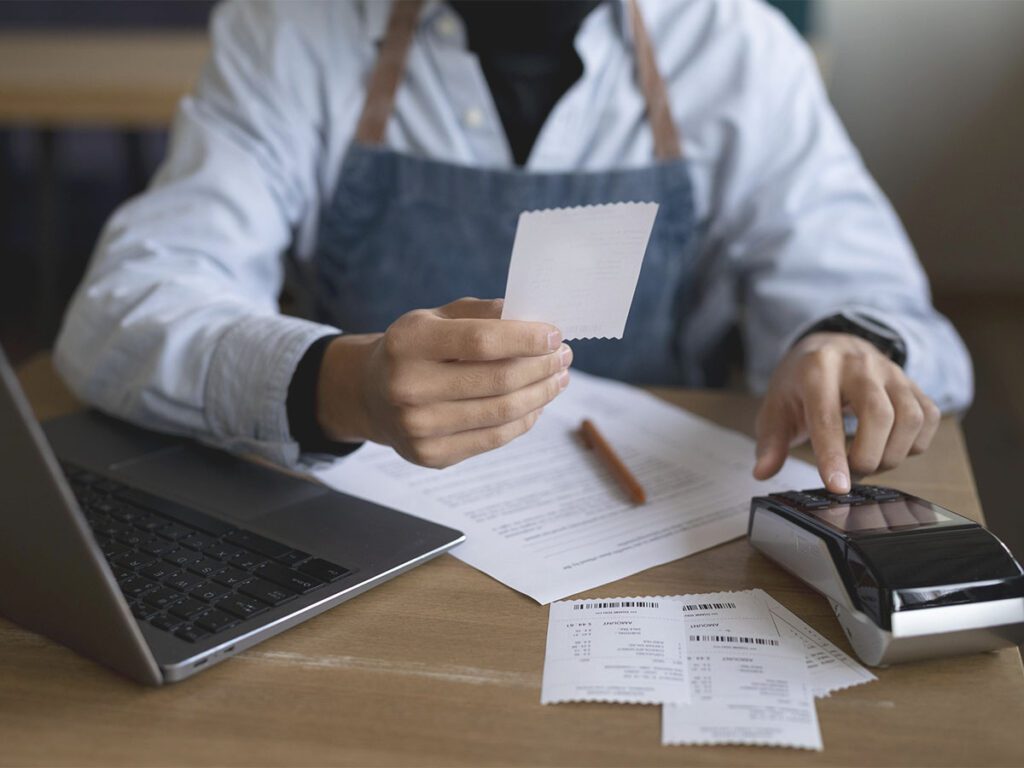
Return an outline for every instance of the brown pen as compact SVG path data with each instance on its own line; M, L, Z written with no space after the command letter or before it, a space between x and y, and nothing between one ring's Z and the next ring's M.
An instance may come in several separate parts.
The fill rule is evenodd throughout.
M643 487L618 456L597 429L591 420L585 419L581 423L580 431L584 441L589 448L595 451L600 459L607 467L620 485L626 492L634 504L639 505L646 503L646 495Z

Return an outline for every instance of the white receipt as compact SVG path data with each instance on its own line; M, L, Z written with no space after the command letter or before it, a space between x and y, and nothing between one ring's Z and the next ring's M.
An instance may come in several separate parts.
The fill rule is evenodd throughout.
M595 337L622 338L645 252L658 208L656 203L629 202L523 212L519 218L509 269L502 319L546 321L558 327L566 339Z
M694 745L737 744L790 747L821 750L823 746L803 648L790 634L781 634L770 614L762 591L744 591L676 597L686 618L692 692L691 704L665 704L662 715L662 743L666 745L690 744Z
M750 497L782 489L811 487L819 482L814 467L792 458L769 484L751 479L755 444L745 436L725 429L668 404L635 387L573 371L569 387L549 405L531 432L503 447L440 471L411 465L389 448L369 444L316 475L327 486L464 531L468 541L453 550L453 555L543 604L573 595L746 534ZM591 418L645 488L649 502L634 507L606 468L578 439L581 419Z
M813 692L816 697L826 697L839 690L877 680L877 677L850 657L768 594L762 593L772 615L781 631L789 634L799 641L803 646Z
M672 600L655 597L597 599L552 603L550 611L541 700L543 704L578 701L654 704L690 701L685 623L684 617Z

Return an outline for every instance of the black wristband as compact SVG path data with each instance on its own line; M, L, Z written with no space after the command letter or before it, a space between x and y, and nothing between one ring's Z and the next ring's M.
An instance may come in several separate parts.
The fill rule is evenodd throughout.
M800 340L811 334L819 332L830 332L847 333L863 339L871 343L890 359L902 368L905 364L907 357L907 347L901 336L888 326L874 319L858 313L841 313L824 318L803 332L796 341Z
M320 338L313 342L298 363L289 385L286 402L286 411L291 435L303 452L324 453L341 456L350 453L362 445L359 443L343 443L330 440L322 431L316 417L317 389L320 371L327 346L342 334L332 334Z

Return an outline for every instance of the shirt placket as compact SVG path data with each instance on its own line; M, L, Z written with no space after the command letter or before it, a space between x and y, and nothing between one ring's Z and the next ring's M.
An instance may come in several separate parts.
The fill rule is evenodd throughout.
M477 56L468 50L464 25L454 12L446 8L439 8L436 14L427 21L428 33L425 37L428 52L437 67L457 123L466 143L470 148L475 162L483 166L508 168L514 164L511 149L496 106Z

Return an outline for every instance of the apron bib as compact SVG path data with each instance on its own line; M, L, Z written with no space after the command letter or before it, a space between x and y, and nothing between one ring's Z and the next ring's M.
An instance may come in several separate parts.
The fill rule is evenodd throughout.
M702 385L706 379L699 361L684 341L687 316L696 282L697 244L693 188L653 55L636 3L629 3L634 34L637 71L654 133L656 162L644 168L578 173L531 173L520 170L482 169L414 157L383 148L383 137L421 5L420 0L395 1L354 141L344 157L334 197L322 213L314 261L316 277L315 293L318 318L353 333L384 331L399 316L413 309L439 306L464 296L503 297L518 215L525 210L631 201L653 201L660 204L622 340L572 340L575 369L640 384Z

